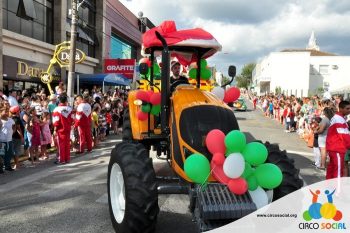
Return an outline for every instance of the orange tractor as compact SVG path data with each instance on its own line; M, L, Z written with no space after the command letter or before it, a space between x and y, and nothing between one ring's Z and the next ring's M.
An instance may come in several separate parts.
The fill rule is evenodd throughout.
M218 129L226 134L231 131L239 129L239 125L231 108L213 94L200 88L201 78L201 59L209 57L219 50L221 46L212 35L201 29L177 31L174 23L169 21L146 32L143 37L143 45L146 53L150 55L151 65L140 64L140 73L145 75L150 67L149 87L161 93L161 112L156 116L149 114L148 120L142 121L137 118L137 112L140 107L137 103L137 91L131 91L128 98L129 108L124 111L123 142L119 143L112 151L108 169L108 197L111 220L116 231L125 233L154 232L159 211L158 200L158 195L166 193L185 193L190 195L190 209L198 226L200 232L209 230L231 222L253 212L257 209L248 192L243 195L236 195L230 192L226 186L216 181L213 177L209 177L209 182L206 188L202 189L200 185L193 183L184 171L184 161L193 153L200 153L210 159L212 157L204 143L206 135L213 129ZM276 165L282 170L283 180L280 186L273 190L273 201L302 187L303 184L298 175L299 171L295 168L293 160L288 158L285 151L280 151L277 145L265 143L269 153L267 161ZM177 57L180 62L188 64L193 61L197 62L196 87L182 81L175 81L170 85L170 57ZM167 160L177 177L160 177L155 173L150 155L150 150L156 151L157 157ZM162 61L160 85L156 85L153 75L153 63L160 54ZM234 79L236 68L230 65L229 74Z

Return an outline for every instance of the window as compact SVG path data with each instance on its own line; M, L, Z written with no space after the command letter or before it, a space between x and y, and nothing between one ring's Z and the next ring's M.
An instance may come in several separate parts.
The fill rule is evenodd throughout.
M19 3L17 10L17 16L24 19L31 20L36 19L36 11L34 7L34 3L33 0L20 0Z
M53 0L3 0L3 28L23 35L49 43L53 44Z
M329 65L321 65L320 64L319 69L320 74L329 74Z
M95 47L98 46L98 43L96 35L96 27L95 29L96 24L95 20L96 18L95 13L96 15L96 9L95 0L85 0L78 9L77 35L77 48L83 51L86 55L91 57L95 57ZM67 23L66 30L67 40L70 40L71 21L72 15L70 14L71 4L72 0L67 0Z
M132 46L123 41L114 34L113 33L111 39L110 58L116 58L125 59L132 58L136 58L136 49Z
M310 66L309 70L310 68L309 74L312 74L313 75L317 73L317 72L314 67L314 65L310 65Z

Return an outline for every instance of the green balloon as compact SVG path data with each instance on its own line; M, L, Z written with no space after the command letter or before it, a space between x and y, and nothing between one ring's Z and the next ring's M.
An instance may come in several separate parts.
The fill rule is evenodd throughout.
M147 103L148 104L143 104L141 107L141 111L147 113L149 113L151 110L151 105Z
M153 105L150 111L150 113L154 115L158 115L159 114L161 110L161 106L159 105Z
M248 143L242 152L243 155L246 162L247 162L253 166L257 166L264 163L266 160L268 155L268 151L264 144L257 142L250 142L252 143Z
M161 76L160 68L158 64L159 63L154 63L153 66L154 79L158 80L159 78L160 80Z
M206 70L202 70L201 75L201 79L205 80L209 80L211 76L211 71L208 69L204 69Z
M248 190L253 191L257 189L258 187L258 183L256 177L254 175L250 175L252 176L249 176L246 180L248 184Z
M200 63L201 67L201 70L206 69L207 65L207 61L205 59L201 59Z
M311 221L312 219L312 218L308 210L307 210L303 213L303 217L305 221Z
M185 174L192 180L196 183L202 184L206 183L207 179L209 178L210 172L210 164L207 158L204 156L200 154L192 154L185 160L184 167Z
M274 164L269 163L265 163L258 166L255 170L254 174L258 182L259 186L266 189L273 189L277 187L281 184L283 177L282 173L279 167Z
M197 69L195 68L191 68L193 69L190 69L189 73L189 77L192 79L196 79L197 75Z
M232 152L233 153L238 152L242 152L246 145L246 138L244 134L238 130L233 130L226 135L225 139L226 151Z
M245 168L241 176L243 178L248 179L246 178L253 174L253 170L250 164L246 162L245 163Z

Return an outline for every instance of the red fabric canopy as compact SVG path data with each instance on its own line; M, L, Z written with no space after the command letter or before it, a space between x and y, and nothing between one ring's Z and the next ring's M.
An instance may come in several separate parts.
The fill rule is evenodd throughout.
M173 46L196 47L207 48L210 50L201 58L206 58L211 56L216 52L221 50L221 46L215 38L211 34L204 30L199 28L184 30L177 30L176 26L174 21L165 21L157 27L151 29L143 34L143 49L154 47L161 47L162 45L160 40L156 36L155 31L157 31L164 37L168 44L168 46ZM196 60L193 54L186 54L186 55L181 52L171 54L178 59L180 63L184 65L188 65Z

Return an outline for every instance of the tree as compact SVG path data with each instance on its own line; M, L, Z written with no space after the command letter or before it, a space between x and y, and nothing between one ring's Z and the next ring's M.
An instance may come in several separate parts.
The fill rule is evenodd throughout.
M237 82L237 86L240 87L248 89L248 87L252 82L252 73L254 69L256 64L254 63L250 63L245 65L244 66L242 69L241 74L236 77Z
M245 88L248 89L249 82L250 81L242 76L243 75L237 75L239 76L235 76L237 77L235 78L237 82L237 87L241 88Z

